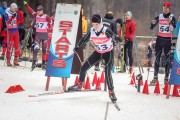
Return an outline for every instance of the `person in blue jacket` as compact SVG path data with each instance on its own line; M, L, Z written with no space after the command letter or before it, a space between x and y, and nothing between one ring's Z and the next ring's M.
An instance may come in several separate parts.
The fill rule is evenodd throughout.
M2 18L5 14L5 12L7 8L7 3L6 2L2 2L0 9L0 15ZM4 38L0 36L0 49L2 45L2 42ZM1 22L0 24L2 24Z

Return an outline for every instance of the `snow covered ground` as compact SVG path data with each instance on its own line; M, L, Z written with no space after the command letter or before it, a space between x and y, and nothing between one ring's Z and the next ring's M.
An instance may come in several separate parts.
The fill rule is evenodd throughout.
M61 94L45 96L37 97L28 97L28 95L36 94L45 92L45 86L46 82L45 71L40 69L36 69L32 72L30 72L30 67L31 63L27 63L27 68L22 67L16 68L4 66L4 61L0 61L0 120L105 120L105 115L107 102L110 102L107 92L98 91L94 92L81 92ZM124 73L113 73L114 84L115 88L115 92L118 99L117 103L122 111L119 111L110 103L107 116L107 120L180 120L180 97L170 97L170 99L166 99L164 94L162 96L162 88L160 96L153 93L155 87L149 87L150 95L145 95L141 93L137 93L136 89L132 86L127 84L131 83L130 82L130 78L128 74ZM51 78L50 86L48 91L62 91L61 78ZM4 92L11 86L20 84L25 90L25 91L17 93L11 94ZM71 75L71 79L68 79L68 86L73 84L77 75ZM92 68L88 73L92 82L94 72ZM164 74L159 74L160 83L163 83ZM153 76L153 73L151 69L149 80L151 80ZM145 73L143 75L145 81L147 74L146 69L144 69ZM100 77L101 71L96 74ZM23 66L26 64L22 61L21 65ZM136 67L136 69L136 75L138 72ZM141 87L142 92L143 87Z

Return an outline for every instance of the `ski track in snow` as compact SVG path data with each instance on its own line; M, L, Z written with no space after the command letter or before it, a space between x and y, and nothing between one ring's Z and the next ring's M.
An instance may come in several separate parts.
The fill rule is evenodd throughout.
M100 91L69 93L52 95L35 97L28 97L28 95L45 93L46 78L45 71L40 69L36 69L30 73L31 62L27 62L27 68L20 67L15 68L4 66L4 61L0 61L0 108L0 120L51 120L104 120L106 109L107 102L111 102L108 96L108 92ZM131 77L126 73L113 73L114 85L116 95L118 99L117 103L121 110L119 111L112 105L114 104L109 104L109 107L107 116L107 120L180 120L180 97L170 97L170 99L166 99L164 94L163 96L162 86L160 86L161 94L159 95L154 94L154 86L149 87L150 95L145 95L141 93L138 93L134 86L129 85ZM50 82L49 91L62 91L61 78L56 78L52 77ZM13 94L5 93L6 90L13 85L21 85L25 90L25 91ZM68 86L74 84L75 79L77 75L71 75L71 78L68 79ZM92 82L94 73L93 68L88 71L91 80ZM160 84L164 84L163 83L164 74L159 74ZM147 77L147 72L144 68L143 78L144 82ZM150 81L153 77L153 68L151 68L149 79ZM138 75L138 68L135 68L135 74ZM101 72L97 72L97 76L100 77L101 76ZM24 62L20 62L21 66L25 66ZM103 83L100 88L103 90ZM143 87L142 85L141 90L142 92Z

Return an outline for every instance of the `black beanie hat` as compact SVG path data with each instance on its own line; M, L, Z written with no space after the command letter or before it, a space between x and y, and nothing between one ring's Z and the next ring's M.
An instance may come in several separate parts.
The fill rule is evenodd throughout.
M118 18L116 21L117 24L118 22L121 26L123 22L121 18Z
M101 18L99 14L94 14L92 17L92 22L95 23L100 23L101 22Z

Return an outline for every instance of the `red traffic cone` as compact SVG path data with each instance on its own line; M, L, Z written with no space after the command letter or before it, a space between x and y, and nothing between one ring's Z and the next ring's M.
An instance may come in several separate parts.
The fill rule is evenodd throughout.
M91 89L90 84L89 77L87 77L85 85L85 89Z
M179 92L178 94L178 89L180 89L180 86L176 85L174 85L173 92L172 96L179 97L180 97Z
M159 94L160 94L160 90L159 81L157 79L154 91L154 93Z
M78 78L79 79L77 75L74 83L75 86L78 82Z
M141 93L145 94L149 94L148 83L148 81L146 80L144 85L143 92Z
M14 93L24 91L24 89L20 86L22 85L16 85L14 86L10 86L6 92L4 93Z
M100 82L100 83L104 83L105 79L104 75L104 71L102 71Z
M97 85L96 83L96 88L94 89L98 90L101 90L101 86L100 83L101 83L99 78L98 76Z
M163 94L166 95L167 95L168 89L168 82L166 82L164 88Z
M93 85L97 84L97 73L95 72L92 84Z
M134 85L135 83L135 76L134 71L131 77L131 80L129 84L130 85Z
M14 86L10 86L6 92L4 93L13 93L14 91Z

